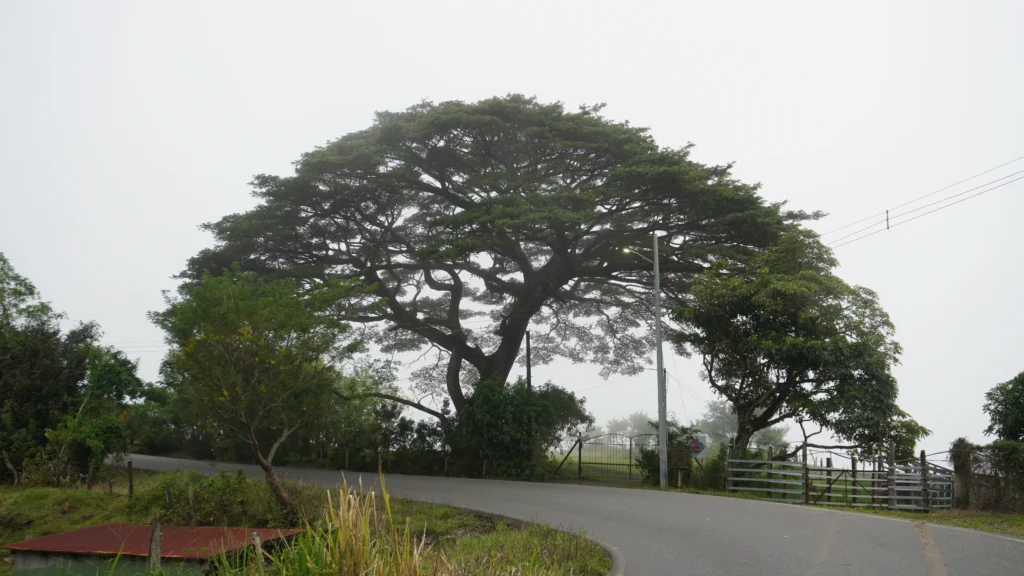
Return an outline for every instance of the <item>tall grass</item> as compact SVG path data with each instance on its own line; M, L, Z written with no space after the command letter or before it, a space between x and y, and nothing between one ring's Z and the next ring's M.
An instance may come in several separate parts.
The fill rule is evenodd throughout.
M261 551L251 550L233 561L222 559L218 564L218 572L231 576L301 576L310 575L429 576L523 575L554 576L571 575L594 576L607 574L610 562L603 550L580 535L564 533L531 524L521 528L499 522L493 531L483 534L468 534L456 539L448 549L438 549L431 543L427 525L422 532L412 529L408 518L401 523L395 522L391 500L381 479L381 496L342 486L335 496L331 495L322 519L315 524L307 524L305 532L286 543Z

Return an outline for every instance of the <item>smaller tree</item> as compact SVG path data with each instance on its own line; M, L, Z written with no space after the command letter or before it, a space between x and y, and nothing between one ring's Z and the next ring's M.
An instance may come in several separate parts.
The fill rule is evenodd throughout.
M646 412L639 411L630 414L626 417L609 420L606 427L609 434L618 434L630 437L633 437L644 434L657 434L658 429L656 423L652 425L652 419Z
M204 275L198 282L182 284L177 297L165 296L167 309L149 314L153 322L162 328L171 347L160 369L167 385L193 403L197 413L211 429L229 432L248 446L279 503L289 510L294 508L274 470L273 459L279 448L293 433L317 419L320 410L327 405L336 377L332 362L352 351L352 346L341 348L341 339L350 327L337 314L340 305L359 294L351 285L329 282L302 287L292 279L266 281L251 273L244 273L237 265L220 276ZM275 434L270 442L261 441L260 428L268 428Z
M995 435L998 439L1024 442L1024 371L1011 380L997 385L984 394L986 399L982 409L989 415L990 423L984 432L988 435Z
M704 414L692 425L696 430L710 436L709 441L715 443L725 439L735 437L738 429L738 422L733 408L727 400L714 400L708 402ZM786 426L778 425L762 429L754 434L752 441L755 445L770 446L780 449L788 447L789 443L786 439L790 429Z
M734 448L739 455L745 452L755 433L792 418L803 418L838 432L840 436L856 439L855 446L835 446L849 448L878 443L900 412L896 402L898 387L890 368L897 363L901 348L893 339L894 327L871 290L850 286L831 272L837 263L829 249L810 231L795 231L783 235L778 244L743 261L721 259L694 281L691 294L683 297L676 316L682 328L673 338L682 349L695 351L703 358L703 376L715 391L731 403L738 421ZM854 410L856 418L841 418ZM845 426L837 430L838 418Z

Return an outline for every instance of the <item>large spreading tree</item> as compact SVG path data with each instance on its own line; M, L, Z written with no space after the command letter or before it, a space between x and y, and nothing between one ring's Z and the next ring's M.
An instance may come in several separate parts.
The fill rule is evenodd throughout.
M263 275L284 275L311 282L333 279L356 280L385 305L354 318L386 353L426 349L432 361L416 373L418 389L425 394L441 394L460 415L471 403L475 384L486 379L504 386L519 357L527 329L532 330L535 364L559 357L601 365L604 373L636 374L649 367L652 269L648 261L622 249L650 246L652 234L660 234L662 284L668 294L687 292L691 279L717 260L738 258L763 249L806 216L763 201L755 186L736 181L727 165L705 165L690 159L690 148L659 147L645 129L603 118L600 105L573 110L515 95L476 102L423 103L397 113L378 113L371 127L345 136L301 157L292 176L257 175L253 184L258 207L205 226L216 237L216 246L192 258L186 276L196 279L205 272L219 273L233 262ZM444 419L443 413L420 402L394 398Z

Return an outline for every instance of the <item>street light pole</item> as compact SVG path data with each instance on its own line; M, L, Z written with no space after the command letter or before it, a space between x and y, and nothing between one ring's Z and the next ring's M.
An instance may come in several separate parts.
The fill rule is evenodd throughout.
M658 391L659 447L660 488L664 489L668 487L669 476L668 465L668 441L666 395L666 385L664 375L664 365L662 344L663 340L661 317L662 313L661 306L659 252L657 233L653 233L654 295L655 321L656 355L656 360Z

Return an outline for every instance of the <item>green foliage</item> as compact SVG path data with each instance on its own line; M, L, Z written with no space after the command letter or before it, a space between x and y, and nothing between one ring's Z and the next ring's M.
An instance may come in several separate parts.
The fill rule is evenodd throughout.
M998 439L1024 442L1024 371L1011 380L997 385L986 393L986 401L982 409L989 415L990 423L984 433L991 435L995 435Z
M694 428L683 425L671 419L667 422L668 454L668 463L670 470L683 466L680 449L682 441L689 435L697 432ZM658 446L640 448L638 452L635 462L643 481L652 485L658 485L660 478L660 455ZM647 426L656 431L658 430L658 422L650 421Z
M553 447L560 443L568 433L593 423L593 417L586 412L583 399L564 389L549 383L539 386L530 394L523 380L518 380L515 384L503 387L487 382L478 384L470 407L459 416L455 435L456 451L463 451L463 460L474 464L487 461L488 476L512 478L531 478L537 474L537 467Z
M689 148L660 148L644 129L603 118L600 105L574 111L518 95L475 102L420 103L403 112L379 112L373 125L304 155L290 177L260 175L253 180L258 207L208 225L218 244L191 260L186 275L195 279L239 261L245 269L271 276L286 275L317 283L324 278L355 279L388 305L358 318L385 353L432 347L438 367L417 372L419 392L447 394L457 414L470 404L461 382L494 381L504 385L518 357L528 325L535 329L534 363L546 363L559 356L603 365L606 373L636 374L647 367L651 267L644 259L621 253L625 246L646 246L653 232L660 232L665 245L661 273L666 285L683 289L706 261L739 256L764 247L806 215L764 203L755 186L736 181L728 166L707 166L691 160ZM491 319L493 325L479 329L461 324L469 318Z
M65 333L59 327L64 317L40 300L33 284L15 272L9 262L0 253L0 443L5 465L3 472L17 480L17 471L25 466L30 481L52 484L72 480L82 472L94 473L108 455L121 455L128 449L125 421L127 403L140 395L142 384L136 373L137 366L120 351L98 345L99 329L95 324L81 324Z
M811 231L795 231L783 235L773 247L742 260L722 260L695 280L690 295L684 296L674 311L683 328L673 337L681 349L695 351L703 358L704 376L714 390L733 404L738 422L736 450L745 450L754 433L790 418L808 419L856 446L880 445L891 437L901 418L910 420L896 405L898 390L892 367L897 361L902 348L893 340L894 326L879 304L875 293L865 288L849 286L831 272L837 263L832 254ZM920 433L923 427L902 426L905 431Z
M709 435L716 442L735 437L738 431L738 421L735 413L730 403L726 400L714 400L707 403L707 407L701 418L694 422L693 427L700 432ZM778 449L785 449L789 443L786 438L789 432L789 427L777 425L759 430L752 437L752 443L761 447L772 446Z
M1004 475L1013 476L1024 485L1024 442L1020 442L1009 440L997 440L989 445L990 452L993 466L996 470L1001 470Z
M710 491L725 491L728 465L728 445L724 443L719 443L713 457L704 459L700 464L695 463L691 473L689 487L699 490Z
M651 426L651 418L646 412L634 412L623 418L613 419L609 420L606 426L606 430L608 434L618 434L630 437L633 437L644 434L657 434L657 426Z
M172 525L203 526L238 526L250 528L303 527L306 520L315 521L319 519L326 504L326 492L315 485L292 482L282 482L299 512L298 516L282 507L266 483L249 479L240 471L233 475L223 471L217 476L207 476L196 472L163 475L136 492L135 497L126 509L129 514L144 521L159 511L161 523ZM192 494L191 504L189 498L190 486Z
M338 374L331 367L331 362L352 352L353 345L341 346L341 338L349 326L338 317L344 307L358 292L350 285L334 281L301 285L293 279L265 280L236 266L218 276L204 275L199 281L182 284L177 298L166 296L167 309L149 314L152 321L165 331L170 348L161 368L166 384L190 403L197 424L206 425L210 431L225 431L246 444L284 505L288 498L274 476L272 465L277 449L294 433L313 424L329 406ZM268 428L272 433L269 438L260 436Z
M423 576L489 576L495 574L549 576L604 576L611 567L611 560L603 549L580 534L562 532L538 525L513 523L449 507L391 499L384 489L382 499L372 494L360 494L346 486L340 489L322 518L284 547L279 548L268 558L255 559L249 552L233 562L226 558L216 564L216 572L231 576L257 573L283 576L297 574L347 574Z

